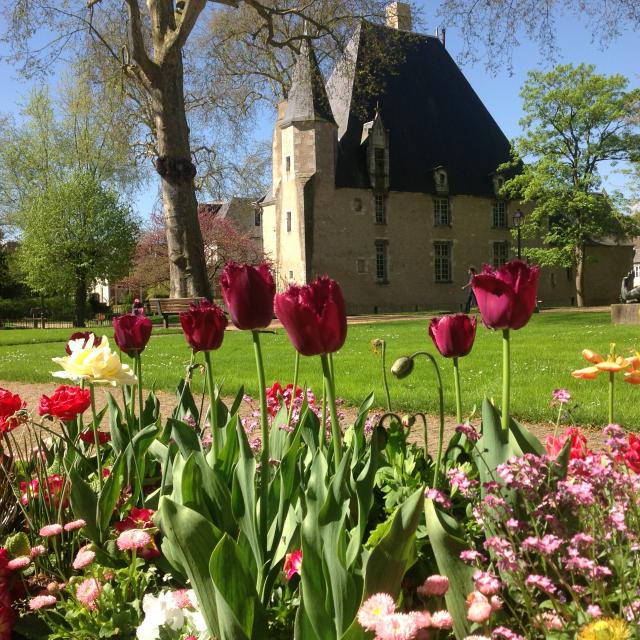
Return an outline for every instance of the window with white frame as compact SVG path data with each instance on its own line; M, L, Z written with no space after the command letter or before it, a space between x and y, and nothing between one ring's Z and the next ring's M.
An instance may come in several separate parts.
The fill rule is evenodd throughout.
M376 279L379 282L388 282L388 242L385 240L375 240L375 257Z
M640 264L634 264L633 267L634 278L640 278Z
M449 200L448 198L434 198L434 222L435 226L449 226L451 223Z
M375 224L386 224L386 203L384 194L376 193L374 197L375 203Z
M434 268L435 282L439 282L444 283L451 282L452 276L452 244L449 242L443 241L434 242Z
M508 262L509 258L510 245L508 241L501 242L493 242L493 250L492 263L495 268L499 268L507 262Z
M507 228L507 209L505 201L498 200L493 203L493 228Z

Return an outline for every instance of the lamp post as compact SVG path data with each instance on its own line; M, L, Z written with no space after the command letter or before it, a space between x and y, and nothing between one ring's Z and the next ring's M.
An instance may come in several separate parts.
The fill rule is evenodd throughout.
M517 258L521 260L521 228L522 220L524 217L524 213L519 209L514 213L513 220L513 224L517 231Z

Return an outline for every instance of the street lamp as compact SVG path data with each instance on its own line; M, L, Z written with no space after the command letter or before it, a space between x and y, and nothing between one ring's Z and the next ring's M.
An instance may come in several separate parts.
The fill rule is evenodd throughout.
M513 214L513 222L514 226L517 230L517 258L521 260L521 229L522 221L524 217L524 213L519 209Z

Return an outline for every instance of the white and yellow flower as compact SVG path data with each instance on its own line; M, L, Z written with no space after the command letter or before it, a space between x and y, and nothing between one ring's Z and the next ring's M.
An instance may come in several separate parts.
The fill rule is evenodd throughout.
M91 383L116 385L121 384L136 385L137 378L129 366L121 363L119 355L110 349L107 336L103 336L99 344L94 347L94 339L92 335L86 342L84 338L69 341L68 345L71 352L69 356L61 358L53 358L53 361L60 365L63 370L52 372L53 377L68 379L75 381L86 380Z

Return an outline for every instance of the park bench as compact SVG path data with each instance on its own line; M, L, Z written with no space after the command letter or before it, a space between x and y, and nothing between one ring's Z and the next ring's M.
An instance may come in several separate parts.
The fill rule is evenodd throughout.
M188 311L190 304L205 299L203 298L151 298L149 301L152 312L155 312L163 317L164 328L168 328L169 324L169 316L178 314L181 312Z

